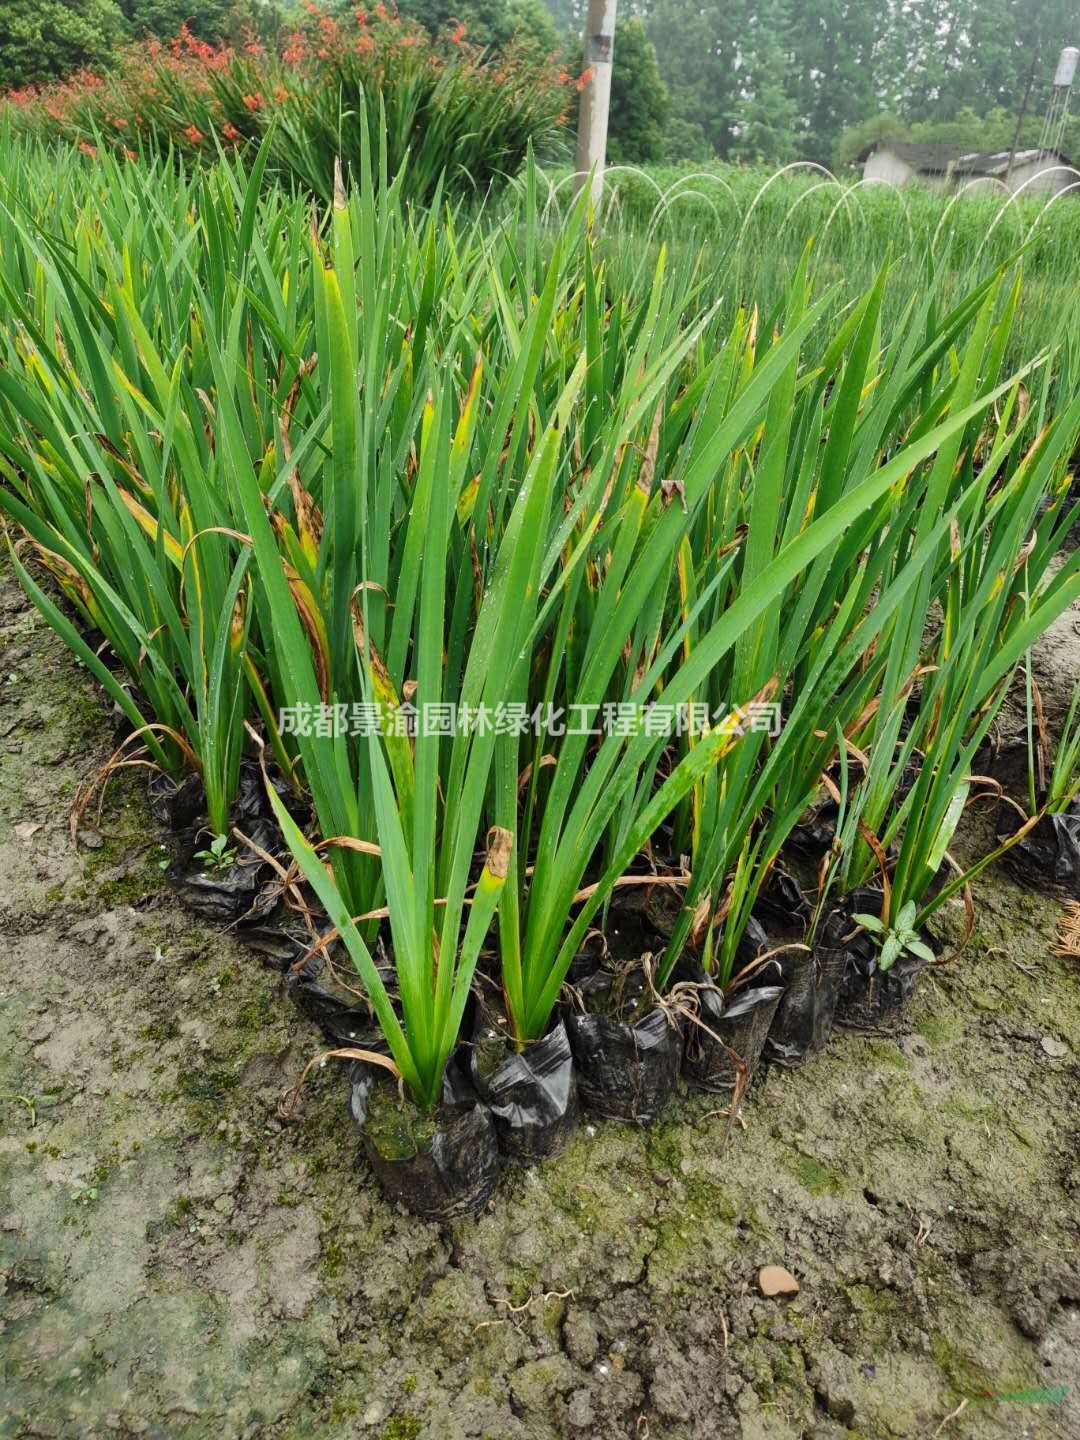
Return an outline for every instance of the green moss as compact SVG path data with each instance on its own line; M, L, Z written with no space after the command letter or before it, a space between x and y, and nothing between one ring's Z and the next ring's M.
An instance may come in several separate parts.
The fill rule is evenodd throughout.
M1041 1142L1038 1133L1031 1127L1012 1121L1012 1132L1019 1142L1028 1149L1041 1149Z
M184 1071L178 1076L177 1093L180 1097L194 1101L218 1103L230 1092L234 1089L238 1082L238 1076L225 1068L216 1070Z
M92 900L100 908L116 908L141 900L162 890L166 882L156 858L156 850L143 858L142 863L133 864L127 839L120 837L105 842L99 849L86 852L83 871L84 883L75 890L79 898ZM111 809L116 809L115 797Z
M880 1063L905 1071L910 1071L912 1067L911 1062L896 1048L895 1044L885 1041L867 1041L867 1048L870 1054Z
M280 1017L280 999L270 993L264 993L249 1000L237 1008L231 1018L231 1023L238 1032L249 1032L260 1035L269 1021Z
M392 1085L378 1084L373 1089L369 1103L365 1133L381 1156L389 1160L405 1160L430 1150L436 1130L435 1118L420 1111L408 1102L402 1103Z
M879 1289L868 1285L858 1284L847 1287L847 1297L858 1319L860 1343L864 1340L883 1350L893 1344L898 1331L902 1330L905 1319L897 1293L886 1288Z
M329 1238L324 1242L320 1262L320 1269L325 1276L332 1279L341 1274L346 1264L346 1252L344 1247L336 1238Z
M666 1171L674 1175L679 1173L683 1156L679 1125L670 1123L662 1124L651 1131L647 1135L649 1165L655 1169Z
M416 1440L422 1427L419 1418L409 1411L397 1416L392 1417L380 1433L379 1440Z
M802 1395L806 1388L805 1360L800 1346L795 1343L782 1344L771 1340L768 1335L770 1322L765 1322L757 1341L745 1349L746 1368L751 1378L755 1394L763 1405L778 1401L785 1393Z
M176 1197L165 1217L174 1228L180 1226L192 1212L194 1207L194 1202L190 1196L182 1194Z
M972 991L970 997L972 1003L980 1010L988 1012L997 1012L1004 1008L1001 996L989 990Z
M984 1100L981 1096L960 1092L951 1096L942 1107L945 1113L982 1125L987 1125L996 1130L1006 1130L1010 1128L1007 1115L997 1106Z
M86 883L77 887L74 893L79 900L92 900L100 909L115 909L141 901L161 890L164 882L161 872L156 867L137 870L121 876L101 881L95 881L88 875Z
M927 1042L932 1050L940 1049L954 1039L957 1031L956 1023L945 1016L938 1014L931 1014L925 1016L917 1022L916 1027L917 1031Z
M509 1296L511 1304L516 1305L526 1304L537 1291L540 1276L534 1269L515 1269L508 1281Z
M357 1398L337 1396L331 1403L329 1417L332 1422L340 1424L353 1418L360 1409L360 1403Z
M169 1016L162 1019L151 1022L139 1030L140 1037L160 1044L164 1043L173 1038L179 1033L175 1017Z
M837 1195L843 1190L842 1177L835 1171L810 1156L798 1156L786 1162L786 1166L804 1188L813 1195Z
M932 1339L931 1352L934 1360L956 1394L966 1397L974 1396L1001 1388L1000 1377L995 1377L985 1368L943 1335L939 1334Z
M685 1210L700 1219L718 1219L731 1224L736 1223L743 1213L741 1202L724 1188L708 1180L700 1178L689 1178L684 1181L686 1196Z

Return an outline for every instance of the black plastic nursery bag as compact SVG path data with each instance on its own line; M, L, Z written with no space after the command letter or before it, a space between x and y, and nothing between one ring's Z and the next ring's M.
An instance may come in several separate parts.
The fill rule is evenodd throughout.
M491 1112L501 1152L508 1157L527 1162L549 1156L563 1146L579 1116L578 1086L566 1025L559 1019L546 1036L521 1052L513 1051L490 1073L481 1075L473 1049L470 1065L474 1085Z
M1074 800L1066 812L1043 816L1029 833L1008 851L1005 858L1014 872L1028 884L1036 888L1059 887L1080 899L1080 800ZM996 828L998 842L1003 843L1016 832L1022 822L1016 811L1009 806L1002 805L999 809Z
M584 1106L598 1116L643 1125L651 1124L673 1098L680 1070L683 1045L681 1022L658 1006L631 1025L604 1014L570 1013L565 1020L578 1073L579 1088ZM610 989L611 978L599 973L581 985L580 990L586 1005Z
M746 1068L745 1077L747 1083L752 1079L760 1061L763 1049L784 990L779 984L754 986L748 984L727 1000L716 990L706 989L699 992L699 1023L688 1022L683 1070L689 1082L706 1089L730 1089L735 1087L740 1073L731 1052L738 1056Z
M387 1198L426 1220L445 1221L480 1212L494 1193L500 1175L500 1160L493 1120L486 1106L480 1102L462 1066L455 1058L447 1068L442 1105L432 1122L423 1122L412 1105L401 1103L394 1083L361 1062L350 1066L351 1095L350 1110L358 1125L367 1159ZM390 1107L397 1107L400 1120L389 1132L385 1124L376 1136L370 1121L370 1108L377 1097L384 1117Z

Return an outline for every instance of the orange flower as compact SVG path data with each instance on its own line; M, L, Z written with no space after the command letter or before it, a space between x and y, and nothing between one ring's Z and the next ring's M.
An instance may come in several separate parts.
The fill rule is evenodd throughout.
M118 116L113 118L112 123L115 127L123 130L128 127L128 123L125 118Z
M225 138L230 141L237 141L242 138L240 131L230 122L226 122L223 127L222 132Z
M183 133L190 143L194 145L201 143L204 138L203 134L194 124L190 124L185 129Z
M284 104L291 98L289 93L284 87L279 85L275 89L273 93L273 98L276 104Z
M466 30L466 25L462 22L456 20L454 29L450 37L452 44L460 45L465 38Z
M595 67L590 66L579 76L576 83L576 87L579 93L583 92L595 75Z
M79 151L86 156L96 159L98 155L98 150L92 145L84 141L80 141L78 145Z
M356 52L362 54L374 51L375 45L370 35L365 34L361 34L356 37L355 46Z
M256 92L253 94L244 94L242 98L245 105L250 112L256 112L264 105L263 97L261 92Z
M304 36L299 32L294 32L290 38L289 43L282 52L282 60L288 64L293 64L303 59L306 52L306 44Z
M196 37L185 22L181 26L177 36L170 44L174 55L178 55L182 48L186 48L189 54L205 62L211 60L214 56L214 47Z
M137 153L128 147L124 152L127 159L131 161L137 161L138 157Z
M355 18L358 25L363 26L367 24L368 20L367 12L361 8L357 8L354 12Z
M374 7L374 14L378 19L383 20L388 19L388 11L386 5L380 0Z

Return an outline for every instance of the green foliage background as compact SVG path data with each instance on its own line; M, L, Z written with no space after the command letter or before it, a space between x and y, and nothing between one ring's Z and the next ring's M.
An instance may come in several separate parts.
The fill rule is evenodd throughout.
M1022 141L1037 142L1058 51L1066 44L1080 44L1080 11L1075 0L919 0L918 4L864 0L621 0L613 82L611 156L621 163L724 161L774 165L798 159L845 166L868 140L884 136L949 141L991 149L1009 146L1029 78L1033 84ZM203 39L238 41L250 30L271 37L287 30L302 14L295 0L7 0L0 8L0 89L36 83L83 66L101 66L123 37L149 35L167 39L185 22ZM399 11L439 35L461 22L471 43L497 50L522 33L547 53L561 50L572 73L580 67L584 0L400 0ZM1079 117L1066 130L1066 153L1080 152ZM356 0L328 0L328 9L351 10Z
M620 0L620 15L640 21L657 54L659 78L671 99L665 133L666 159L781 163L799 158L826 164L850 159L868 125L872 135L913 133L914 138L952 140L988 148L1009 144L1029 77L1034 76L1025 135L1037 141L1058 52L1067 44L1080 45L1080 13L1075 0L920 0L916 5L874 0ZM585 16L581 0L548 0L561 32L579 37ZM1066 149L1080 150L1080 122L1070 125ZM616 74L623 58L616 44Z
M62 0L7 0L0 11L0 87L7 88L37 83L70 70L99 62L123 34L124 19L114 0L81 0L78 5Z

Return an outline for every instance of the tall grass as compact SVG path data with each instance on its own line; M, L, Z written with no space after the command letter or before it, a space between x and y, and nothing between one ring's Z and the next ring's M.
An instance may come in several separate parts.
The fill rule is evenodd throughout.
M252 167L232 156L189 177L163 158L138 167L105 153L96 169L7 142L17 181L0 212L0 499L18 572L31 597L117 700L161 767L202 773L211 829L226 832L247 723L313 805L315 825L303 835L276 794L270 797L299 867L348 947L400 1073L418 1104L434 1107L478 964L494 967L519 1046L543 1036L570 967L632 871L650 870L683 896L660 971L667 976L687 944L726 982L757 893L825 771L864 764L842 878L853 885L898 835L893 891L919 901L943 856L972 753L1026 648L1080 592L1080 562L1050 565L1067 523L1067 473L1080 425L1069 343L1014 358L1013 333L1023 285L1015 260L991 267L959 296L931 265L914 297L884 262L863 291L837 286L812 250L802 253L770 307L720 301L707 256L659 251L651 264L610 262L584 198L554 225L534 166L499 214L410 208L409 163L392 174L383 144L375 161L361 114L358 177L318 216L267 178L276 140L268 134ZM749 706L777 702L784 716L778 735L739 725ZM453 706L454 725L410 733L409 715ZM923 771L903 802L897 772L918 753ZM374 961L377 939L390 942L397 984ZM328 719L376 713L381 723L338 730ZM898 718L913 698L919 716L904 738Z
M605 178L604 225L610 231L612 261L620 270L651 267L661 242L690 262L703 255L710 286L734 303L751 300L767 310L779 302L807 244L812 242L818 278L833 280L844 297L869 289L885 256L892 256L894 282L885 298L887 324L895 323L909 294L922 288L930 264L941 303L956 304L975 281L1025 247L1025 282L1010 338L1010 359L1019 364L1055 335L1061 341L1080 328L1077 221L1080 191L1055 197L974 192L952 197L914 186L899 190L801 164L778 171L718 165L703 169L664 167L614 167ZM569 172L553 169L543 174L543 206L550 218L567 210L573 184Z

